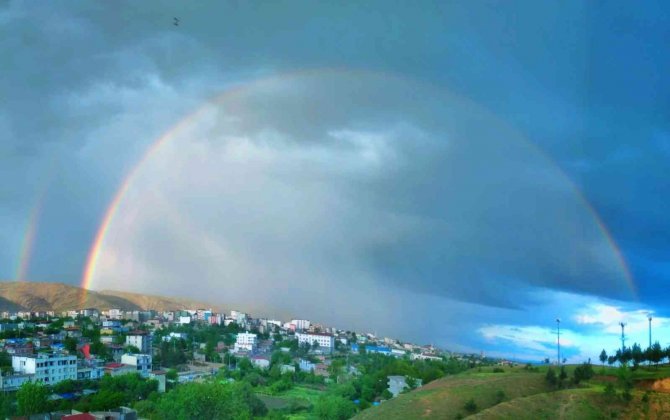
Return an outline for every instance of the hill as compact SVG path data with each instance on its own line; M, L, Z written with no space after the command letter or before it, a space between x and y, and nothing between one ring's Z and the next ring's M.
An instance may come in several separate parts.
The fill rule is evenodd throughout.
M356 419L406 419L410 418L445 419L469 418L474 419L603 419L608 418L635 419L639 418L658 419L670 419L670 392L665 387L667 372L663 370L641 370L635 373L636 385L629 403L618 397L609 397L603 392L606 383L616 381L615 370L608 370L607 373L579 386L561 390L557 390L547 385L545 379L546 367L532 370L506 368L504 373L492 373L488 367L482 372L473 370L434 381L421 388L401 395L378 406L360 412ZM475 404L468 409L465 404L471 399Z
M62 311L71 309L94 308L102 310L113 308L128 310L154 309L159 311L192 308L211 308L220 309L211 304L187 299L157 296L117 291L90 291L82 288L61 283L33 282L8 282L0 282L0 311Z
M392 419L422 418L433 419L455 418L469 414L464 408L467 401L473 399L478 407L474 411L493 406L506 399L513 399L546 392L549 390L543 375L532 372L518 371L503 373L469 371L464 373L439 379L430 383L425 386L386 402L377 407L362 411L355 419L375 419L379 418Z

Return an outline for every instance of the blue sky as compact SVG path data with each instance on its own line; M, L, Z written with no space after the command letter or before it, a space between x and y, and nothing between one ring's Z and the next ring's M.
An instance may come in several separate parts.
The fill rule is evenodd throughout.
M566 355L577 361L617 346L616 325L622 320L632 325L630 340L646 342L645 314L653 311L661 345L670 344L670 335L663 335L669 307L662 291L670 271L670 203L670 136L667 74L670 70L668 6L662 2L623 2L614 6L593 2L368 2L364 7L330 2L206 2L195 5L178 2L52 2L41 4L10 1L0 4L0 45L3 50L0 113L0 279L16 280L31 214L37 222L25 279L80 284L86 258L105 211L127 174L162 133L216 96L239 87L241 93L212 103L141 167L118 210L102 248L92 286L194 296L274 314L307 316L342 327L354 327L451 348L538 359L553 356L553 321L559 316L566 331ZM632 292L615 248L619 248L636 287ZM614 248L596 221L598 217L612 236Z

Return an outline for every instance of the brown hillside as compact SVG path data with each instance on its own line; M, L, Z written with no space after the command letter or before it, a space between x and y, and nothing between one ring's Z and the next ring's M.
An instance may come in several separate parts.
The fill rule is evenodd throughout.
M158 310L176 310L190 308L209 308L213 305L186 299L163 297L116 291L90 291L74 286L58 283L34 282L0 282L0 311L17 311L21 310L40 311L62 311L70 309L95 308L102 310L113 308L125 310L153 309Z

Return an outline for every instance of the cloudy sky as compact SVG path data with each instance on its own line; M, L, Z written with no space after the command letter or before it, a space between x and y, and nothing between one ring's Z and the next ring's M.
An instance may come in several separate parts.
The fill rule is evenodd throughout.
M653 313L655 339L670 345L670 305L664 293L670 271L670 92L669 9L663 2L621 3L614 7L592 2L370 2L348 6L338 2L29 2L0 2L0 201L0 279L61 282L92 287L194 297L269 316L304 317L346 329L354 328L453 349L538 360L555 356L555 319L560 316L566 358L578 361L618 346L618 322L628 322L629 341L647 342L647 313Z

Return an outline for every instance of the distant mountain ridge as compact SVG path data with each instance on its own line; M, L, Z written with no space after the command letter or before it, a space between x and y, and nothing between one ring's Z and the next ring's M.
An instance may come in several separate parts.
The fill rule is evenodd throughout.
M222 309L216 305L189 299L158 296L118 291L93 291L74 286L61 283L18 281L0 281L0 311L54 311L59 312L72 309L95 308L102 310L113 308L124 310L147 310L151 309L160 311L203 308Z

